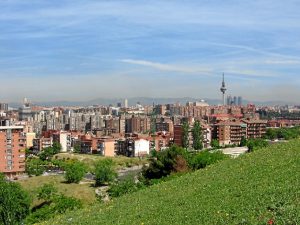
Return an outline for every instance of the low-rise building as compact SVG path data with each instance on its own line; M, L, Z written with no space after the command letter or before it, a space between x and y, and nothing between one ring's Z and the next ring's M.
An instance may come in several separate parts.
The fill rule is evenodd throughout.
M52 147L53 143L53 139L51 138L47 138L43 137L41 138L37 138L33 139L33 153L37 154L45 148L50 147Z
M219 145L223 146L228 145L232 145L234 144L239 145L242 139L242 137L246 138L247 136L247 124L244 123L240 121L223 121L214 125L213 139L215 139L219 141Z
M26 133L26 148L30 148L33 147L33 141L36 137L36 134L34 133Z
M243 119L242 121L247 124L247 139L250 139L261 138L265 135L266 131L267 121L262 120L250 119Z

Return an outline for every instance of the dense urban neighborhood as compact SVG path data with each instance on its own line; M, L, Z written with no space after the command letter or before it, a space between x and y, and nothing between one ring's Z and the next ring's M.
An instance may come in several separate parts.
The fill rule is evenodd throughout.
M10 109L7 104L1 103L0 131L1 161L1 171L7 176L13 178L25 172L26 154L39 155L45 149L53 147L53 144L59 144L60 148L57 153L71 153L90 154L113 157L117 156L136 157L147 157L152 150L161 151L173 145L192 150L210 149L218 146L225 147L240 146L244 140L259 139L265 137L267 128L273 128L292 127L300 125L300 117L292 117L299 114L300 107L257 107L251 104L243 106L241 102L232 102L226 105L210 106L205 101L193 102L187 102L186 105L174 104L144 106L140 103L129 107L127 99L115 106L68 107L44 107L33 105L25 98L23 106L18 109ZM274 113L279 115L264 120L263 115ZM288 115L284 117L279 116L287 111Z

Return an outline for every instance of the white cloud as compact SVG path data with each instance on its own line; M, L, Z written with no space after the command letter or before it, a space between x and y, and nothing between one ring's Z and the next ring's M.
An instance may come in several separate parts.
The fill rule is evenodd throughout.
M232 76L237 76L244 75L250 77L257 77L255 78L264 77L276 77L280 75L272 71L246 69L241 66L237 65L233 66L230 66L226 64L219 64L213 63L205 65L197 66L198 65L186 66L170 64L164 64L150 61L142 60L126 59L122 59L121 62L153 68L161 71L176 72L182 73L202 75L209 76L216 76L222 72L224 72Z
M184 73L196 73L200 75L201 72L203 75L207 75L207 74L212 72L212 70L210 68L206 67L196 68L185 66L176 65L170 64L165 64L154 62L143 60L126 59L122 59L121 62L138 65L149 67L163 71L177 72Z
M273 59L275 60L266 60L265 62L266 64L279 65L300 65L300 60L277 60Z

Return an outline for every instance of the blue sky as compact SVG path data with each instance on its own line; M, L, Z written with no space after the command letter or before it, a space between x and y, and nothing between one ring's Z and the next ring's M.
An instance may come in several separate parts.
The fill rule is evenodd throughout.
M0 101L19 101L26 96L35 101L50 100L86 100L102 97L131 97L138 96L161 97L175 97L220 98L221 73L225 73L228 90L228 94L239 95L252 100L281 100L298 101L300 94L299 88L300 82L300 0L289 0L285 1L271 0L244 1L238 0L154 0L150 1L144 0L50 0L0 0L0 76L1 80Z

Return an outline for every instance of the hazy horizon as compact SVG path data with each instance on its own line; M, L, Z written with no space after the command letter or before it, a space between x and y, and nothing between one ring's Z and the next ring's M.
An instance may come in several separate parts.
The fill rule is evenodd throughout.
M239 95L246 99L258 101L277 101L298 102L300 95L298 88L300 83L300 18L297 1L264 0L249 2L234 0L198 1L194 0L180 1L155 0L150 2L143 0L139 1L117 0L108 1L76 0L72 1L64 0L42 1L30 0L26 1L16 0L0 1L0 75L1 81L0 102L21 102L24 96L35 101L87 101L98 98L129 98L137 96L154 97L186 97L220 99L221 76L224 71L229 95Z

